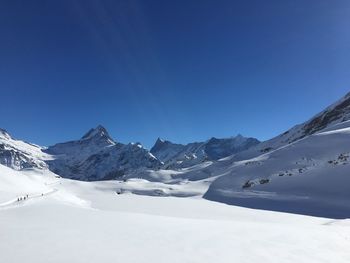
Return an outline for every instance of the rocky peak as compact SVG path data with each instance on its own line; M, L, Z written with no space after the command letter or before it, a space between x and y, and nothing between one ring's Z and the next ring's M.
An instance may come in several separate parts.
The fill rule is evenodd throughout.
M99 125L95 128L93 128L88 131L81 139L83 140L86 139L90 139L96 137L107 137L111 139L111 138L108 132L102 125Z
M169 146L174 145L176 145L172 143L172 142L158 138L155 143L153 147L151 148L151 152L156 152Z
M348 93L340 100L334 104L329 107L325 110L317 115L305 124L302 129L304 133L301 137L306 137L304 136L310 135L324 129L328 127L332 124L339 123L350 120L350 93Z

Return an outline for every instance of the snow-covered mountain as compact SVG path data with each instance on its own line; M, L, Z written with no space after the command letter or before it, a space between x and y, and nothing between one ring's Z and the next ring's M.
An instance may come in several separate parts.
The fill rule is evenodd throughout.
M53 160L48 161L49 169L55 173L67 178L90 181L112 179L120 177L130 170L135 170L144 168L157 169L161 166L161 162L155 157L139 143L134 143L124 144L116 142L112 139L104 127L98 126L87 133L79 140L56 144L47 148L45 152L53 156Z
M47 149L21 141L15 140L3 129L0 133L0 164L19 170L27 168L48 169L64 177L87 181L113 179L124 175L130 182L119 184L119 192L127 191L148 195L184 196L203 195L205 199L250 207L337 218L350 217L350 176L350 94L347 95L306 122L295 126L281 135L261 143L255 139L241 136L225 139L213 138L205 142L198 142L182 145L159 139L150 152L137 143L124 144L114 141L102 125L92 129L79 140L56 144ZM134 183L142 180L135 189Z
M205 142L197 142L186 144L188 145L177 144L158 138L155 144L151 149L151 153L164 163L164 167L169 168L181 168L188 167L210 160L214 161L248 149L260 143L258 139L244 137L240 134L235 137L219 139L213 137Z
M163 164L139 143L134 143L124 144L116 142L112 139L104 127L99 126L90 130L79 140L56 144L47 148L42 147L19 140L15 140L3 129L0 130L0 164L1 164L16 170L21 170L29 168L44 169L49 169L60 176L73 179L92 181L93 180L100 180L113 179L121 176L132 170L135 174L137 170L148 169L156 170Z
M203 173L209 175L208 171L219 171L213 175L219 176L210 186L204 197L211 200L250 207L312 215L341 218L350 216L350 179L349 175L350 169L350 94L346 96L303 124L296 126L284 133L255 147L204 168Z
M28 168L37 168L41 169L48 168L44 160L51 158L48 155L42 152L42 148L38 146L18 140L12 138L8 132L0 128L0 164L4 165L16 170L20 170Z
M327 129L336 125L340 125L344 122L346 127L347 125L346 121L350 119L350 93L349 93L335 103L331 105L307 121L301 124L295 126L290 129L282 134L275 137L269 140L265 141L254 147L251 147L249 150L240 152L233 157L233 160L242 160L251 158L271 151L294 142L305 137Z

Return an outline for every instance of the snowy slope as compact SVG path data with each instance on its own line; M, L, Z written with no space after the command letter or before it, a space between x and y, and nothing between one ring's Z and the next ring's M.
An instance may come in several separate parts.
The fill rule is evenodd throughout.
M336 125L342 125L342 123L345 123L350 120L350 93L345 95L345 96L316 115L309 120L301 124L298 124L282 134L271 139L263 142L245 151L243 151L233 156L232 160L240 160L249 159L270 151L277 149L283 146L296 141L305 137L313 134L320 131L329 129Z
M124 144L115 142L109 135L105 128L99 126L94 129L92 129L79 140L64 143L60 143L50 147L45 151L54 156L54 160L48 161L49 169L54 172L64 177L69 178L88 181L112 179L120 177L130 170L145 168L157 169L161 166L161 162L151 154L140 144L136 143Z
M350 170L350 123L346 122L348 128L344 127L344 122L340 129L337 125L325 132L319 132L257 157L242 161L225 163L225 173L211 184L205 198L212 200L249 207L305 214L338 218L350 217Z
M17 199L18 197L28 193L41 193L46 192L50 189L43 183L47 181L57 180L54 175L50 175L42 171L38 170L32 170L18 171L2 165L0 165L0 208L4 207L4 203L6 205L13 203L11 201ZM45 176L42 175L45 174ZM9 201L11 202L5 202Z
M4 130L0 128L0 164L2 164L16 170L19 170L27 168L38 168L42 169L48 167L44 161L51 158L50 156L42 152L42 148L36 145L31 144L26 142L14 139Z
M272 139L256 145L247 150L222 159L209 162L183 169L179 169L165 180L164 177L155 177L164 183L185 182L195 185L194 182L202 183L205 190L205 181L209 187L203 197L210 200L255 208L337 218L350 218L350 179L349 175L350 137L350 94L346 96L309 120ZM150 180L154 178L142 177Z
M26 193L34 193L49 190L57 190L51 194L30 198L26 201L10 206L0 207L0 261L17 263L24 262L51 263L72 262L81 263L98 262L140 262L167 262L171 263L184 262L216 262L223 263L235 261L243 263L261 262L282 263L295 262L304 263L346 263L350 261L350 222L346 220L333 220L236 207L196 198L153 197L128 194L116 195L117 181L93 182L81 182L62 178L56 183L47 172L43 174L31 175L30 189L20 189ZM15 197L19 192L20 186L28 184L27 174L4 168L0 166L0 193L6 181L6 191Z
M253 146L259 144L258 140L254 138L248 138L238 135L235 137L219 139L213 137L205 142L196 142L185 145L179 144L175 144L169 141L158 139L152 148L151 153L164 163L164 167L170 169L183 168L192 166L208 160L217 160L248 149Z
M115 178L119 177L132 170L153 169L157 169L163 164L140 144L136 143L124 144L115 142L109 135L106 128L99 126L89 131L79 140L62 143L46 148L22 141L13 139L5 130L0 129L0 163L15 170L21 170L30 168L49 169L62 176L80 180L102 180Z

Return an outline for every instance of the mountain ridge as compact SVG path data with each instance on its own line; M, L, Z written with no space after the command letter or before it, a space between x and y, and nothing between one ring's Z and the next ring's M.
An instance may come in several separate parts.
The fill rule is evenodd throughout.
M133 169L146 168L158 169L162 164L140 144L132 144L134 143L125 144L119 143L112 139L106 129L103 126L99 125L91 129L78 140L60 143L48 147L45 151L50 154L55 155L54 159L48 162L50 169L61 176L75 179L91 181L98 180L114 179L123 176L128 171Z
M252 146L260 143L260 141L254 138L248 137L244 137L239 134L236 136L220 139L213 137L203 142L194 142L186 144L180 144L158 138L154 145L150 151L153 154L164 163L165 167L170 168L185 168L205 161L216 160L229 156L235 153L249 148Z

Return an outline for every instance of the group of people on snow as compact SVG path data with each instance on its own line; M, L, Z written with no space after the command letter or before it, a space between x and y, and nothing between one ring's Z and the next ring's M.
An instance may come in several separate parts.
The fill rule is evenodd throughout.
M29 195L27 194L24 196L22 196L17 198L17 202L24 201L28 199L29 199ZM41 193L41 196L44 196L44 193Z
M28 199L29 197L29 196L27 193L26 195L22 197L18 197L17 200L18 202L24 200Z

